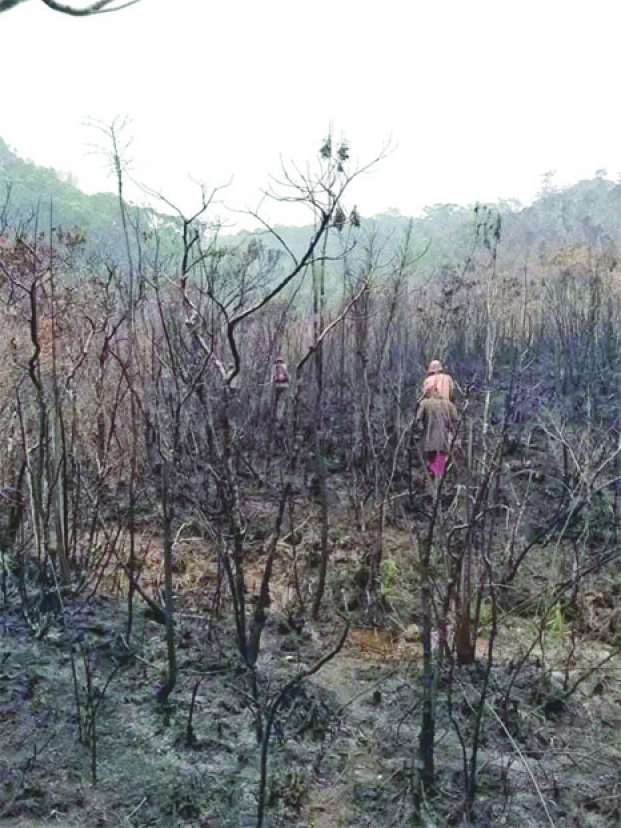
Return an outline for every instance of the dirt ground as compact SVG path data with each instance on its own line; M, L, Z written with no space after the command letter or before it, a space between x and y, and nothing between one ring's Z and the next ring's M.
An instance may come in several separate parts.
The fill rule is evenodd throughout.
M354 532L335 534L325 620L315 626L296 615L295 563L303 577L312 557L297 560L290 544L282 543L272 590L273 600L258 665L258 693L254 699L236 653L234 630L225 608L219 616L213 611L214 553L188 539L177 544L179 683L168 705L158 705L155 694L165 676L166 654L163 627L146 616L140 603L130 641L126 637L126 603L120 598L99 596L85 604L75 602L44 616L38 630L24 618L17 597L4 608L0 644L0 827L39 828L43 826L245 828L256 825L260 754L256 736L258 717L288 680L333 649L345 623L338 617L362 553ZM414 796L420 717L421 639L417 622L408 534L391 529L385 541L392 564L385 582L387 603L392 607L382 627L352 626L343 650L285 699L275 720L269 755L266 824L272 828L325 828L463 824L464 764L460 738L468 741L483 680L487 641L477 642L477 664L442 672L438 680L436 748L438 787L435 799L420 803ZM490 680L478 761L477 825L614 827L621 818L621 671L613 646L586 635L569 658L568 629L552 629L526 657L537 623L514 615L501 623ZM261 551L253 555L247 578L250 601L261 577ZM151 589L157 586L160 570L157 545L142 581ZM561 691L567 679L584 678L568 697ZM313 530L309 523L304 542L312 550Z

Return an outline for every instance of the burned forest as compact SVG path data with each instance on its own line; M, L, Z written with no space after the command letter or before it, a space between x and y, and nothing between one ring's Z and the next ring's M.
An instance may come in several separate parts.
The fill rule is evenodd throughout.
M0 215L0 459L0 825L234 828L372 826L614 826L621 820L620 540L621 524L621 185L602 176L562 189L546 186L532 204L436 205L414 220L393 213L369 218L349 194L366 167L353 165L348 144L328 138L308 172L286 169L270 197L299 203L307 215L305 227L276 227L264 220L257 231L228 235L216 216L217 191L199 190L195 210L187 214L166 201L162 213L136 208L123 195L123 166L113 130L108 131L118 186L111 232L71 217L62 198L17 203L18 188L6 183ZM424 377L434 359L452 377L453 419L441 470L427 463L422 423Z

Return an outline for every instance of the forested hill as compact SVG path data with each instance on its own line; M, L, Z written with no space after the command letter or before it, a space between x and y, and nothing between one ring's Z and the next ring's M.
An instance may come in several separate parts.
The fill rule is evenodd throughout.
M23 223L29 223L35 218L41 230L47 229L50 217L50 203L52 207L53 221L68 230L79 227L86 233L99 238L107 234L110 240L114 239L116 226L118 222L118 202L113 194L105 193L88 196L80 191L71 177L21 159L13 152L0 137L0 177L3 214L13 219L18 218Z
M602 250L613 252L621 237L621 185L600 174L564 188L555 187L549 177L532 206L524 207L515 201L499 202L488 209L501 219L499 258L513 262L529 257L553 255L560 249L577 249L597 243ZM124 262L125 248L118 199L114 193L85 194L76 185L71 175L36 165L18 157L0 137L0 219L14 227L36 224L44 233L51 223L66 230L79 230L87 249L103 260ZM431 274L446 274L466 264L481 218L474 205L436 204L428 207L418 217L408 218L395 210L365 218L363 204L360 228L347 227L341 232L332 231L328 240L328 256L346 260L350 272L369 267L379 272L403 252L407 240L407 253L422 278ZM132 239L150 240L157 227L160 254L174 252L180 226L178 218L136 206L131 206ZM314 228L308 227L275 227L279 236L294 254L299 255L305 250ZM234 246L254 238L256 234L243 232L220 238L223 243ZM263 232L258 234L266 248L282 248L275 236ZM342 266L331 265L342 273Z
M608 250L621 242L621 185L600 176L563 188L546 185L532 205L525 207L516 201L500 201L488 207L500 217L502 242L498 251L501 258L530 257L534 250L540 257L561 248L574 248L595 244ZM356 259L373 257L379 265L401 250L409 227L411 256L422 254L418 266L422 271L450 269L464 264L469 255L481 216L475 205L435 204L424 209L421 215L413 218L403 216L396 210L362 219L361 232L332 234L332 254L340 248L347 249L353 244L357 249ZM278 227L278 232L295 253L300 253L308 242L312 228Z
M46 233L51 225L69 231L77 231L84 240L87 250L97 253L98 258L112 262L124 261L125 247L118 198L114 193L85 194L77 186L71 175L40 166L22 159L12 151L0 136L0 224L32 229L35 224L40 231ZM131 207L132 236L138 232L144 240L156 224L165 235L175 234L177 223L173 217L156 214L153 210L136 207Z

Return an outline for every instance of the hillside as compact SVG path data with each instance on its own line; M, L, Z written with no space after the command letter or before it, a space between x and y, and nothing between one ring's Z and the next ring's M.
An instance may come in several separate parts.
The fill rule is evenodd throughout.
M407 248L407 256L416 263L417 281L422 283L429 277L443 277L464 265L478 225L473 205L436 204L428 207L417 217L402 216L396 211L362 218L360 229L349 227L343 232L333 231L328 237L327 255L339 261L328 265L329 295L340 295L343 273L358 273L370 268L380 275ZM66 230L80 229L88 250L102 261L126 262L125 243L116 195L109 193L86 195L79 190L69 174L62 174L20 159L0 137L0 191L4 220L14 225L36 225L45 233L52 217L53 224ZM489 206L501 215L503 244L499 252L500 259L515 263L531 256L534 243L537 256L564 246L578 246L594 243L600 246L615 246L621 238L621 184L597 177L565 188L555 188L548 183L532 205L524 207L515 202L501 202ZM180 257L180 223L178 217L131 205L131 241L133 256L136 257L136 237L149 250L156 229L160 247L159 261ZM302 227L275 226L274 230L296 256L302 255L313 232L312 226ZM230 248L246 244L252 239L260 238L267 249L277 250L286 258L277 239L266 231L244 232L220 237L220 242Z
M48 234L50 225L68 232L78 231L85 243L87 254L111 263L126 264L126 247L119 209L118 197L111 193L85 194L77 187L70 174L65 174L25 161L9 149L0 137L0 202L2 206L2 223L17 227L37 227L39 231ZM133 227L130 236L134 257L136 253L136 234L148 245L148 234L154 227L158 228L163 241L165 254L169 253L178 229L178 223L174 217L158 214L151 210L133 206L130 210L130 217Z

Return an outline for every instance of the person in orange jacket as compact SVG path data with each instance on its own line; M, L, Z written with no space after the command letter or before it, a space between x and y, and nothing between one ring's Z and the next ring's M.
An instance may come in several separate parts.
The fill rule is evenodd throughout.
M441 362L435 359L430 362L422 387L422 394L423 398L428 397L433 389L435 390L440 398L452 401L454 400L454 382L451 376L445 372Z

